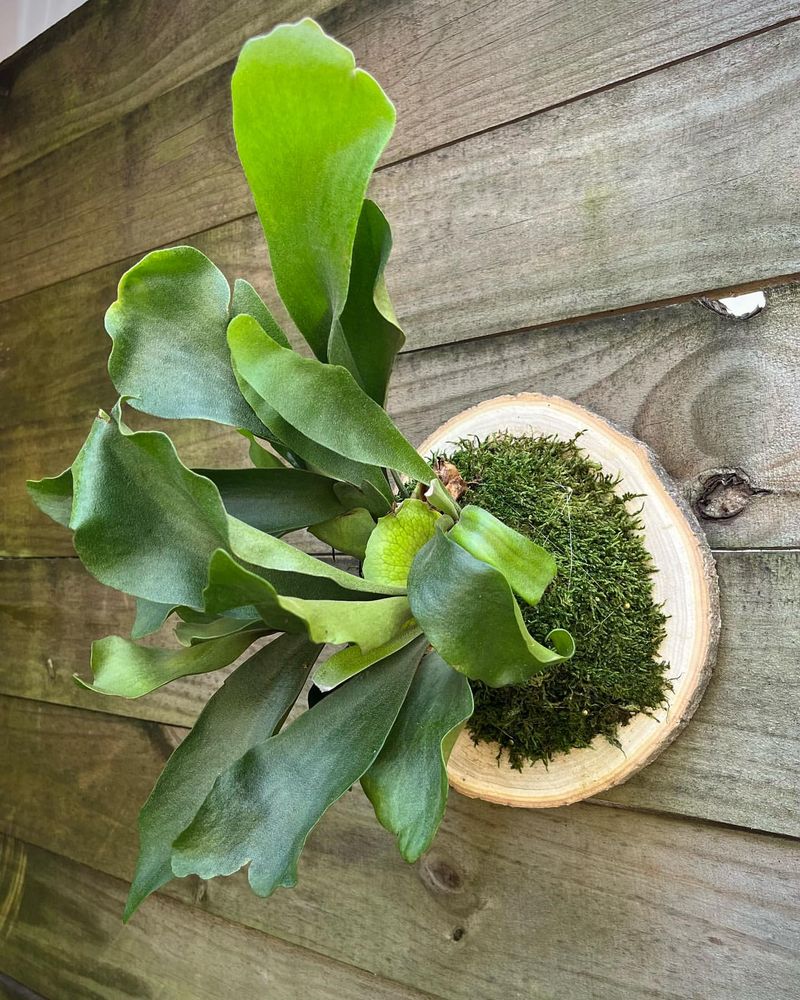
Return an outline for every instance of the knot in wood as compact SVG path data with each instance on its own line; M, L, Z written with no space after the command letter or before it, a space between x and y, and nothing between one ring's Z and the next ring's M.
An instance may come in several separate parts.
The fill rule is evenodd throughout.
M770 494L771 490L754 486L749 476L740 468L710 470L702 473L697 479L692 490L692 504L698 516L707 520L723 520L735 518L744 511L754 496Z

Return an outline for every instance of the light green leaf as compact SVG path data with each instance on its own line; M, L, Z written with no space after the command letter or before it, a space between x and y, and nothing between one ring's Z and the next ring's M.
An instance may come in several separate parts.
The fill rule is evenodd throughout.
M462 510L460 519L450 531L449 537L476 558L492 566L504 575L515 592L531 605L538 603L547 587L555 577L557 570L556 562L548 551L506 525L484 509L469 504Z
M209 585L206 591L206 610L219 614L235 608L252 608L270 629L298 633L305 633L314 641L324 643L355 643L367 651L387 641L407 623L411 616L407 598L400 596L372 600L308 599L280 595L271 583L236 563L228 554L220 550L212 559L209 571Z
M365 200L360 215L353 251L351 272L346 304L338 322L334 322L330 337L328 360L348 369L365 392L381 405L385 403L387 389L395 357L405 340L398 323L385 286L384 271L392 246L391 231L388 223L378 207L371 200Z
M363 594L391 596L405 594L405 588L365 580L308 554L277 538L267 535L233 518L228 518L231 551L242 560L252 565L268 571L267 578L276 581L271 572L293 573L330 580L344 591L353 591ZM295 592L292 596L312 596L307 592ZM278 588L283 593L289 594L290 590Z
M434 478L427 485L427 489L420 491L424 499L434 508L449 516L455 521L459 520L460 514L460 509L457 503L455 502L442 483L438 478Z
M73 465L74 493L71 521L76 551L89 572L108 586L161 604L201 606L209 559L216 548L228 547L227 519L215 485L183 466L169 438L161 432L132 432L123 426L118 407L113 418L101 413Z
M230 874L249 863L249 881L256 894L267 896L280 886L293 886L297 878L297 861L307 836L329 807L372 765L397 717L425 647L425 638L420 638L337 689L276 736L252 748L219 777L191 824L174 842L171 867L177 877L195 873L204 878Z
M346 458L367 464L394 469L415 480L430 481L431 469L395 426L384 410L360 388L348 371L340 366L328 365L280 347L267 337L252 317L240 316L230 321L228 338L237 374L286 421L308 438Z
M441 516L423 501L411 498L404 501L392 512L380 518L368 541L363 567L364 578L369 581L400 587L406 587L410 567L416 554L433 536Z
M356 67L350 51L324 34L313 21L306 19L297 24L280 26L267 35L249 40L243 48L232 79L233 119L237 148L269 246L272 269L280 296L297 326L319 358L325 360L331 327L345 306L356 227L370 175L391 134L395 118L394 108L373 78Z
M224 506L228 514L263 532L279 535L338 516L346 511L334 490L335 482L327 477L303 470L283 467L268 469L195 469L195 473L209 479L217 486Z
M94 678L93 683L88 683L75 676L75 680L82 686L98 693L133 699L138 698L178 678L216 670L233 662L256 640L258 632L237 633L192 646L173 650L141 646L120 636L110 636L92 643L91 666Z
M421 630L413 618L403 629L386 642L366 652L355 646L350 646L334 654L320 666L314 678L315 684L322 690L330 690L357 674L402 648L421 634Z
M407 697L395 723L377 759L361 779L362 787L373 805L377 817L383 826L396 836L400 853L407 862L414 863L431 846L445 811L448 792L446 762L459 731L473 711L473 698L467 677L451 669L437 653L433 652L425 656L415 674Z
M363 560L368 540L375 526L375 522L369 512L363 508L356 508L331 519L309 526L310 533L336 550Z
M259 619L247 619L227 617L222 617L209 622L181 622L175 627L174 632L176 638L183 646L188 647L243 631L255 631L263 635L266 630L263 622Z
M574 652L574 644L568 632L560 629L553 630L548 637L556 649L551 649L534 640L528 633L512 591L506 579L498 570L474 557L438 529L435 535L417 555L412 566L408 581L409 599L413 613L432 645L449 665L472 679L481 680L493 687L523 683L536 674L571 657Z
M56 522L68 528L71 514L73 497L73 484L72 469L69 468L56 477L46 477L40 480L29 480L26 484L29 494L39 509Z
M235 670L207 703L189 734L171 755L139 817L140 848L139 857L124 916L126 922L145 898L173 877L170 860L173 841L192 820L218 776L252 747L269 737L279 729L300 692L319 651L319 647L298 636L284 635L272 641Z
M106 313L106 328L114 343L109 360L109 374L120 395L131 397L131 406L162 418L199 418L246 429L263 436L263 426L241 394L233 374L226 337L229 314L230 286L222 273L203 253L186 246L154 251L124 274L119 284L118 297Z
M242 394L268 428L273 438L315 471L358 488L370 487L372 500L368 508L378 516L390 508L392 500L391 490L384 474L379 468L346 458L308 438L277 413L245 379L238 369L234 359L234 372Z
M248 439L249 443L248 453L253 466L264 469L282 469L287 467L279 456L263 447L256 439L252 433L241 428L238 432Z
M234 290L231 305L231 317L241 314L247 314L255 318L264 331L275 341L283 347L290 348L291 344L268 308L252 285L244 279L236 279L234 283Z

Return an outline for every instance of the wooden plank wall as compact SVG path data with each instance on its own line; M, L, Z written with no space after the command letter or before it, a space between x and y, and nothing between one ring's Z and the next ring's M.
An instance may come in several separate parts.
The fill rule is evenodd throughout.
M0 997L116 997L463 998L797 1000L800 977L800 715L798 593L800 578L800 242L800 18L790 0L607 0L519 0L350 0L339 5L323 0L116 0L92 0L0 68L0 496L0 838ZM135 815L164 760L220 677L192 678L133 703L89 696L70 681L73 671L86 672L90 639L128 626L131 602L91 581L74 559L68 536L26 502L23 479L63 469L80 443L96 408L112 401L101 318L124 268L154 247L189 241L211 254L230 277L247 276L274 302L263 242L235 156L229 122L228 78L243 39L304 13L318 16L382 82L399 107L399 127L372 186L393 224L397 243L388 278L409 336L393 382L389 409L417 441L465 406L499 393L532 390L560 394L591 406L648 441L692 500L699 501L719 469L737 472L705 520L722 586L723 634L715 676L691 726L653 766L598 801L549 812L512 811L455 796L432 853L411 868L403 864L360 792L351 791L310 838L297 890L259 901L238 876L208 885L175 881L124 930L118 920L136 853ZM235 436L187 422L174 430L182 455L196 465L244 461ZM745 322L728 321L696 304L698 294L767 287L767 310Z

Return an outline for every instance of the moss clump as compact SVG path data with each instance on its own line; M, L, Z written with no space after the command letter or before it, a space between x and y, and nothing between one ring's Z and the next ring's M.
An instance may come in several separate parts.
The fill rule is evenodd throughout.
M461 502L481 505L510 526L546 547L555 556L559 573L536 608L520 603L524 618L533 636L542 640L554 626L570 629L578 646L574 658L524 685L496 689L473 681L476 710L468 725L474 741L496 741L508 754L509 764L519 770L526 761L550 761L555 754L588 745L599 734L616 745L618 730L637 713L657 710L670 687L665 665L657 656L665 631L666 617L652 596L652 562L640 536L641 520L630 509L635 496L615 493L616 479L607 475L580 450L577 437L567 442L551 437L516 437L501 435L480 442L463 440L450 458L469 485Z

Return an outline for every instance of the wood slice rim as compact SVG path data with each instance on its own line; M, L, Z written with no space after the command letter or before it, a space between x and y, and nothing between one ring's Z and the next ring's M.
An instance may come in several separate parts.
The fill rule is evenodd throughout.
M466 731L460 734L449 760L448 775L451 786L463 794L499 804L531 808L550 808L573 803L599 794L624 781L651 762L680 732L695 710L708 683L715 660L720 628L719 597L715 564L705 537L681 492L646 445L592 411L560 397L523 393L492 398L455 416L426 439L418 450L424 455L452 452L456 441L472 435L481 439L499 430L519 434L555 434L566 439L581 431L581 448L606 471L621 476L620 491L646 494L642 514L645 543L659 571L654 575L654 595L668 613L667 635L658 654L670 664L669 676L673 686L664 709L650 717L639 713L619 733L621 750L598 736L590 747L559 755L546 767L540 763L515 771L502 758L498 766L498 744L474 744Z

